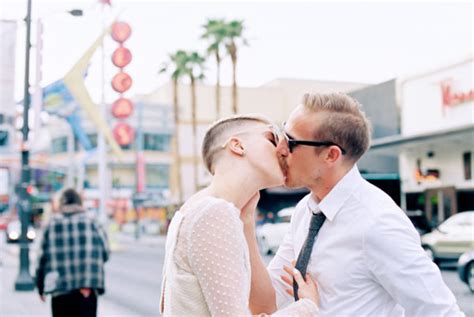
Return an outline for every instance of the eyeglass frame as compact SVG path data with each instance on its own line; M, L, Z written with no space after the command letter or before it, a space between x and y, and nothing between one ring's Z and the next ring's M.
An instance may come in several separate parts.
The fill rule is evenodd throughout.
M342 154L345 155L346 151L339 145L331 141L325 141L303 140L296 140L290 135L285 131L283 129L283 135L288 145L289 153L293 153L294 148L299 145L311 146L315 147L322 146L336 146L340 149ZM286 123L285 121L282 125L284 129L284 127Z

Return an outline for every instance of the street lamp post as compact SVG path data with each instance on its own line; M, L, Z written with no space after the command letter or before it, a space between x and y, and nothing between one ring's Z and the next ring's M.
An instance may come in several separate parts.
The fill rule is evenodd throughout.
M15 290L22 291L30 291L34 289L34 283L29 271L29 249L27 237L27 233L30 213L30 201L27 189L31 179L29 163L29 147L28 143L29 123L29 106L30 102L29 85L29 73L30 51L31 43L30 39L31 31L31 0L27 1L27 15L25 19L26 25L26 42L25 65L24 97L23 102L23 114L22 141L21 150L21 178L20 183L17 188L17 192L19 196L17 204L17 210L20 216L21 224L20 249L20 266L19 273L15 282Z
M28 227L30 222L31 205L30 198L28 191L28 187L31 181L31 172L29 164L29 154L30 145L28 144L29 132L29 119L30 97L29 73L31 40L31 14L32 0L27 0L27 15L25 19L26 25L25 70L24 88L23 111L22 141L21 148L21 179L16 191L19 198L17 204L17 210L19 214L21 223L20 248L20 253L19 258L20 262L19 273L15 282L15 290L20 291L30 291L34 289L35 285L32 277L30 273L29 256L29 248L27 236ZM79 9L75 9L67 12L74 16L81 16L83 11Z

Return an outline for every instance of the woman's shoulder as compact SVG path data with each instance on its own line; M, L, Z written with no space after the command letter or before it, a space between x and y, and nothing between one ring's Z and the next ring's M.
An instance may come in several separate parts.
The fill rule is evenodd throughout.
M224 220L226 219L235 221L240 219L239 216L240 212L235 205L221 198L216 197L212 196L203 196L194 200L183 206L184 207L180 210L183 214L185 219L189 223L195 223L203 219L203 217L208 218L219 219Z

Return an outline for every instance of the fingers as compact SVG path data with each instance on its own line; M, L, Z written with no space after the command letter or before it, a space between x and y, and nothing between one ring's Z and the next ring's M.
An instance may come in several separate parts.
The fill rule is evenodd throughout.
M317 287L317 283L316 282L311 276L308 272L306 275L306 282L307 284L311 284Z
M292 286L293 284L293 280L287 276L283 275L280 276L280 277L287 285Z
M294 297L294 294L293 289L286 289L286 291L285 289L286 293L292 297Z
M293 267L290 267L292 268L286 266L285 264L283 267L284 271L290 275L291 276L293 276Z
M298 285L298 286L302 286L306 284L306 283L301 274L295 267L293 270L293 276Z

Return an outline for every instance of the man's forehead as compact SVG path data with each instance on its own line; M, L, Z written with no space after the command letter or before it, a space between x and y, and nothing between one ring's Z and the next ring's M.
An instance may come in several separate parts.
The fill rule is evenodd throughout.
M285 131L291 134L292 133L294 134L293 137L306 137L311 136L314 129L315 119L315 114L304 109L304 107L300 105L300 106L296 107L290 115L288 120L285 125Z

